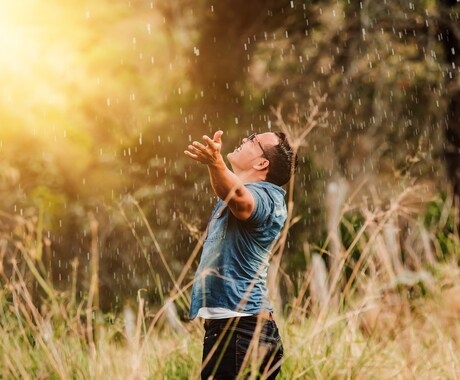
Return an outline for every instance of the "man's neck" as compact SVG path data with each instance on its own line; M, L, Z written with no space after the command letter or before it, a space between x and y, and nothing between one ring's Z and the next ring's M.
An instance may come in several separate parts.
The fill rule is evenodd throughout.
M244 183L253 182L261 182L265 181L266 176L265 173L252 169L253 170L246 171L234 170L234 174Z

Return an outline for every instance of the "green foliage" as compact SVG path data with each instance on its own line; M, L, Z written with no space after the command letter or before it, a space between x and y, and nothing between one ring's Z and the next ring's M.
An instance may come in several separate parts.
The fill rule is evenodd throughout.
M404 175L445 184L440 153L444 146L443 126L448 95L443 84L449 64L437 31L438 1L399 2L289 1L219 2L182 0L175 2L50 1L44 4L28 0L2 4L0 27L5 53L0 59L2 90L0 98L0 174L1 210L12 216L2 221L2 233L7 235L21 228L13 220L16 215L38 221L48 244L47 256L54 283L64 289L71 285L72 261L78 259L76 295L89 286L89 252L94 238L100 258L101 302L105 309L121 308L124 300L134 297L138 288L150 288L150 301L158 304L173 286L146 225L129 200L133 197L141 206L175 276L179 274L190 254L200 231L204 230L215 199L204 167L188 161L181 153L191 140L224 128L224 151L229 151L246 134L275 128L269 108L283 101L286 112L319 94L328 94L329 130L310 134L307 146L301 148L295 195L295 215L302 218L290 231L284 267L293 278L302 274L308 262L303 252L303 242L320 242L325 233L324 196L327 182L336 175L358 182L371 175L376 182L396 187ZM456 236L450 215L444 222L440 204L430 204L425 226L445 223L435 231L443 256L456 253ZM359 217L351 215L340 227L345 248L360 225ZM90 216L99 222L97 237L91 235ZM360 255L358 245L351 252L352 262ZM13 248L7 252L8 259L15 255ZM186 279L191 280L196 261Z
M341 220L339 228L341 240L344 248L347 252L350 250L347 262L344 273L345 280L349 278L353 270L355 263L359 260L361 253L362 246L356 244L352 245L352 244L358 233L362 228L364 224L365 219L361 213L358 212L346 213ZM366 233L363 237L366 238Z
M168 358L163 372L165 377L172 380L176 380L185 379L189 377L191 368L193 368L193 365L196 359L186 352L178 352L180 353L175 353ZM194 353L199 355L198 351Z
M458 256L458 231L455 220L457 216L457 212L455 208L451 206L452 199L450 195L443 193L428 203L424 218L424 224L427 229L435 233L437 243L440 249L440 259L447 260Z

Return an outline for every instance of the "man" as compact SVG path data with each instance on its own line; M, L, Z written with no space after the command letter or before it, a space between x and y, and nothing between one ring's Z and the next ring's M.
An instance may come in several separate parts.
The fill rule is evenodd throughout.
M276 324L272 316L273 308L268 299L266 280L270 251L279 235L286 219L285 191L280 187L289 181L292 162L298 164L285 136L282 132L254 134L242 140L242 144L226 156L234 172L228 169L221 154L223 131L217 131L212 138L203 135L204 144L194 141L184 153L190 158L207 165L212 187L219 200L211 216L199 266L195 275L189 319L204 318L205 335L203 348L202 379L233 379L240 375L246 375L255 370L265 378L274 379L280 370L283 354L283 348Z

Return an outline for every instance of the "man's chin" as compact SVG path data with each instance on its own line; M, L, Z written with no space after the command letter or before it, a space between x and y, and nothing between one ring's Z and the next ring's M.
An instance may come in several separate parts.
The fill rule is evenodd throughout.
M233 163L235 159L236 152L234 151L229 153L228 153L226 157L227 157L229 163L233 170Z

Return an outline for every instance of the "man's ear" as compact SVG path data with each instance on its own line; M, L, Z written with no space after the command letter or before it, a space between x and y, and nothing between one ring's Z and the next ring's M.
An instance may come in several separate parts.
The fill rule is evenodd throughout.
M258 164L253 165L253 167L255 170L259 170L259 171L263 170L268 169L269 165L269 161L267 159L263 159L263 157L261 160L256 163Z

